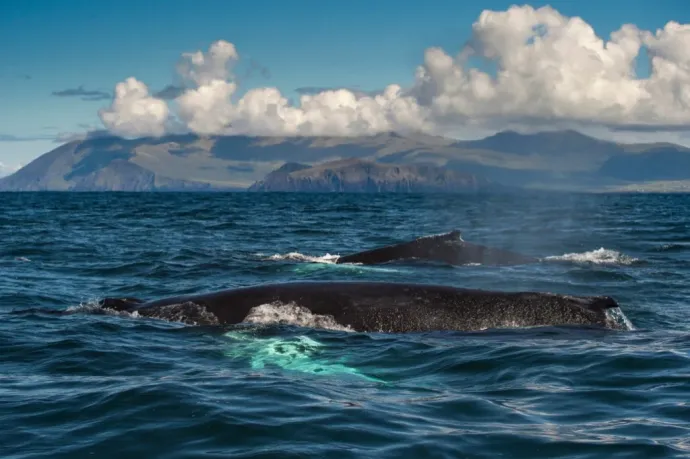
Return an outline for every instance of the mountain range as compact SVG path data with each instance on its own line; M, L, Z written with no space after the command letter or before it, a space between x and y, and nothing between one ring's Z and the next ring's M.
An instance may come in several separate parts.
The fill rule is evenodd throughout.
M512 131L504 131L480 140L463 141L421 134L409 135L390 133L361 137L274 137L171 135L158 138L127 139L104 135L68 142L44 154L11 175L0 179L0 191L139 191L194 190L413 192L438 191L447 192L484 190L498 187L600 191L626 189L661 183L684 183L690 179L690 149L670 143L626 144L597 139L572 130L523 134Z

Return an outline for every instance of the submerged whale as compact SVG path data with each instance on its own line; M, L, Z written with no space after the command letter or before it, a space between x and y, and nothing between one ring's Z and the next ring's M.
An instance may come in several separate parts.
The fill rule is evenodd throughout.
M135 298L106 298L100 301L101 309L136 313L140 316L170 320L197 325L228 325L244 323L256 308L272 305L276 307L296 307L318 318L331 320L340 326L354 331L396 333L438 331L471 331L505 327L580 325L620 328L615 321L608 318L605 310L619 307L615 299L605 296L574 296L549 293L527 292L500 292L457 288L449 286L390 282L316 282L267 284L193 295L180 296L146 302Z
M456 230L446 233L437 235L420 237L411 241L360 252L340 257L336 260L336 264L349 263L359 263L367 265L386 263L393 261L413 259L443 262L454 265L472 264L476 263L484 265L510 265L534 263L539 262L538 258L533 257L502 249L489 247L470 243L463 240L460 231Z

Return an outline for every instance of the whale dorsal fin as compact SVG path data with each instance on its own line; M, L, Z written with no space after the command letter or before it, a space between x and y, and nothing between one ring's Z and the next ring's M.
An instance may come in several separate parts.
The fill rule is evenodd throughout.
M450 232L439 234L419 237L413 240L373 249L348 255L338 258L337 263L363 263L367 264L380 263L396 260L414 258L430 260L446 260L448 256L453 254L453 250L447 251L447 245L459 245L464 244L459 230L454 230Z

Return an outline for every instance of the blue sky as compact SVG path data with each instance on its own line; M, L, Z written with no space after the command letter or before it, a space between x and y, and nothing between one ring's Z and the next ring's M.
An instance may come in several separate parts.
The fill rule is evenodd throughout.
M438 45L451 55L456 54L470 37L472 24L484 9L505 10L514 2L502 1L462 2L458 0L416 1L363 0L335 1L302 0L295 2L256 0L250 2L167 0L134 1L86 0L7 0L0 7L0 36L2 63L0 72L0 164L25 163L56 146L52 139L57 133L78 132L102 127L97 111L110 104L110 99L98 97L98 92L112 93L115 84L132 75L145 82L153 92L175 82L175 67L181 53L207 49L212 42L221 39L234 43L242 58L243 67L253 61L256 71L242 80L242 91L259 86L277 86L287 97L296 97L295 89L301 87L358 87L364 90L380 89L391 83L406 85L413 83L415 68L423 61L424 49ZM625 23L633 23L642 29L654 31L672 20L690 24L690 3L686 0L626 1L618 0L527 2L536 7L549 4L566 16L580 16L594 28L598 36L608 39L610 33ZM93 91L90 101L72 96L57 96L52 93L78 89ZM647 63L640 59L638 70L640 77L648 71Z

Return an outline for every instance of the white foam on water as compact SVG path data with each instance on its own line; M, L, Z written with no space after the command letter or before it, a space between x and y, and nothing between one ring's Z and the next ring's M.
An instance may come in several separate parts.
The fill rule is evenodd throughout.
M289 303L274 302L267 304L263 304L252 308L243 321L247 323L260 324L270 324L293 325L302 327L326 329L331 330L353 332L351 327L342 325L337 322L332 315L324 315L314 314L308 309L293 302Z
M66 311L70 312L100 314L116 316L122 316L136 318L141 317L137 311L119 311L103 307L99 302L99 300L89 300L81 303L79 305L66 307Z
M337 255L326 254L322 256L314 256L306 255L296 252L292 252L285 254L275 254L264 258L264 260L279 261L295 261L307 264L295 268L295 272L309 272L325 268L332 269L338 269L354 271L359 271L363 270L379 272L384 272L397 273L401 271L397 269L375 266L367 266L360 263L349 263L337 264L337 260L341 257ZM262 254L257 254L257 256L262 256Z
M298 252L292 252L285 254L275 254L267 258L270 260L279 261L287 260L290 261L296 261L316 263L335 264L340 257L339 255L334 255L328 254L321 256L315 256L305 255Z
M545 260L570 261L584 263L619 265L631 265L639 260L614 250L605 249L604 247L595 250L579 253L569 253L558 256L550 256L545 258Z
M98 299L93 299L85 302L81 302L75 306L70 306L66 308L66 311L71 312L86 312L84 313L95 312L112 313L115 315L119 314L125 311L116 311L105 308L103 308ZM132 315L126 311L125 314Z
M492 329L506 329L527 328L531 328L533 327L526 326L522 323L514 320L505 320L500 323L492 323L488 325L484 324L477 329L480 331L484 331Z
M623 312L620 308L612 308L606 310L605 313L607 320L611 321L624 326L627 330L631 331L636 329L636 328Z

